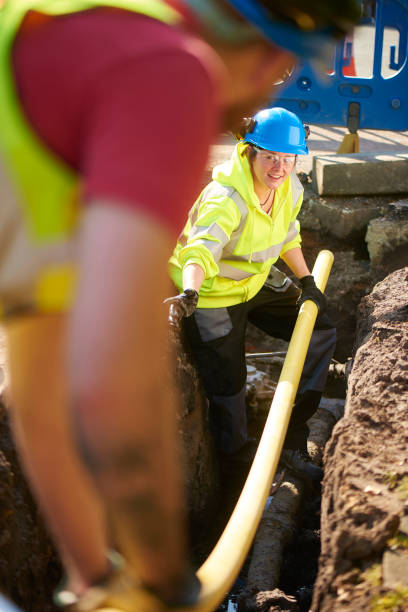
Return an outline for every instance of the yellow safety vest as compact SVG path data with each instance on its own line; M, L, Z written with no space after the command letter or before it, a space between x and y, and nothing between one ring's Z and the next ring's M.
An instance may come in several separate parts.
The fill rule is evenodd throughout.
M276 190L271 216L264 212L255 193L249 163L245 151L248 144L238 143L230 160L214 168L212 181L203 191L193 206L170 261L170 275L176 286L182 290L182 269L191 262L197 264L204 270L205 278L200 290L198 308L213 308L230 306L250 300L263 286L274 262L287 251L301 245L301 240L297 218L303 199L303 188L294 171Z
M146 15L166 23L175 24L180 20L180 15L162 0L7 0L0 10L0 186L1 190L0 241L0 313L20 308L31 308L47 311L64 309L72 300L75 281L75 249L72 238L78 225L78 175L43 144L30 127L21 108L13 77L10 56L13 41L27 12L33 10L49 15L62 15L104 6L123 9Z

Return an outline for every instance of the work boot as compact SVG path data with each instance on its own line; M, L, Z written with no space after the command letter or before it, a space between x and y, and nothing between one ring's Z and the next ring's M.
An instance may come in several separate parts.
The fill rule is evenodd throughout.
M54 595L54 603L59 607L71 612L92 612L101 608L117 608L124 612L150 612L154 610L159 612L174 608L193 605L196 601L200 592L201 584L199 580L193 572L188 574L180 590L180 595L173 600L165 602L154 593L136 580L130 573L124 560L115 550L108 555L113 567L107 577L96 584L89 587L83 595L79 596L63 588L59 588Z
M233 453L229 454L222 454L222 458L221 460L222 466L225 470L243 468L249 468L252 464L256 453L258 448L258 442L255 438L249 437L243 446L237 451Z
M323 469L312 463L310 457L307 452L299 449L283 449L281 453L280 460L281 465L290 470L296 475L318 482L322 481L323 475Z

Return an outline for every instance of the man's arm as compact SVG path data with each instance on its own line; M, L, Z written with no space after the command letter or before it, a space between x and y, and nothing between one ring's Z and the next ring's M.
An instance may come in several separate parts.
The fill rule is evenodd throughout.
M166 264L173 242L172 236L162 225L141 213L103 201L97 201L87 205L80 243L80 263L81 276L68 336L71 404L83 456L106 503L119 547L144 584L149 585L167 600L174 596L186 572L186 558L184 526L184 505L177 449L176 407L168 373L172 370L165 357L168 334L167 313L163 300L170 290Z

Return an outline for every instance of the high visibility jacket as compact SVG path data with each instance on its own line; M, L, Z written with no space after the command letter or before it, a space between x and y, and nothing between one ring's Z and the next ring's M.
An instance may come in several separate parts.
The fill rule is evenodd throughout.
M59 159L42 143L31 129L21 109L13 78L10 56L13 41L27 12L33 10L50 15L67 14L102 6L119 8L146 15L169 24L176 24L180 19L180 15L162 0L7 0L0 12L0 177L1 202L0 229L0 312L26 307L47 311L64 309L72 300L75 282L75 254L74 237L78 222L78 192L79 178L72 169Z
M301 242L297 217L303 198L303 188L294 171L276 190L271 215L264 213L254 189L253 180L248 159L245 153L248 144L238 143L230 160L214 168L212 176L213 180L203 191L190 211L188 220L179 238L169 264L171 277L177 288L182 289L182 271L185 266L192 263L197 264L204 270L205 278L199 293L198 308L212 308L229 306L250 300L263 286L273 263L285 252L299 246Z

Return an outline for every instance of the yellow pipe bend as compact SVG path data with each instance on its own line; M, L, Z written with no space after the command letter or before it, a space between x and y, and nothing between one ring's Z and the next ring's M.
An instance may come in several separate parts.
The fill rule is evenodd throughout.
M269 412L259 446L246 482L236 506L226 527L214 549L197 573L202 585L198 600L194 606L181 608L178 612L209 612L215 609L224 598L235 580L247 555L258 526L274 478L300 378L318 311L317 306L311 301L306 301L300 309L279 380ZM330 272L334 257L330 251L324 250L318 254L312 273L320 290L324 292ZM145 607L134 601L132 607L126 609L137 611L157 612L157 609ZM120 611L106 608L97 612L118 612Z

